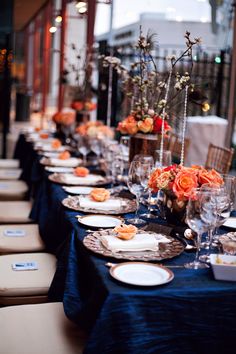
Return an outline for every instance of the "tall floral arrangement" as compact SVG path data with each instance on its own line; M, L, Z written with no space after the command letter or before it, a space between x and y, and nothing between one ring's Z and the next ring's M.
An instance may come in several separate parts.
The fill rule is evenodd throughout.
M74 87L72 99L71 104L71 108L72 108L79 112L82 111L87 111L87 112L95 110L97 105L93 101L94 91L92 85L92 77L93 63L94 59L93 57L93 53L89 52L85 49L80 51L76 48L75 44L72 43L70 46L74 55L73 63L70 62L68 58L65 58L66 68L61 74L61 80L63 84L69 84L72 80L75 86Z
M130 101L130 114L122 121L118 125L118 130L123 134L136 134L137 132L148 133L159 133L166 134L171 128L169 122L170 117L174 114L174 108L185 101L180 92L185 91L188 86L188 92L194 91L194 87L191 81L191 74L193 62L192 57L192 47L200 42L199 38L191 39L189 31L185 33L186 48L177 59L174 55L168 58L170 68L164 79L161 79L162 75L158 72L156 64L152 54L156 41L156 35L148 33L145 38L140 27L140 35L136 47L138 60L132 64L130 70L126 69L118 58L110 57L104 57L104 66L112 65L122 77L123 81L123 88L126 95ZM189 69L182 76L175 70L177 63L185 57L187 57Z

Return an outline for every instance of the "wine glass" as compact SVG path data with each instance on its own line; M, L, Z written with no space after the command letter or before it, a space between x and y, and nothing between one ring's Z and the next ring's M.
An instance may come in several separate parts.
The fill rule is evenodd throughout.
M170 150L163 150L162 153L162 164L161 161L161 150L155 150L155 155L154 153L155 161L155 167L157 168L161 168L169 166L172 164L172 154Z
M91 138L89 141L90 150L96 155L96 159L95 162L99 163L100 158L102 150L100 140L95 138Z
M236 190L236 177L231 175L222 174L221 176L222 176L224 182L224 186L229 196L230 200L230 207L231 211L233 211L235 206Z
M141 194L143 193L144 189L141 183L142 167L143 169L142 163L139 161L134 161L132 162L131 162L128 174L128 178L127 185L131 193L135 195L136 199L136 206L137 204L136 210L135 217L131 219L126 220L133 224L144 224L145 222L144 220L139 218L138 215Z
M151 213L152 209L151 210L152 195L152 191L150 187L149 189L149 179L152 172L154 166L152 162L148 163L144 163L143 165L143 168L141 174L141 183L144 188L145 191L148 191L148 200L147 198L148 204L148 212L141 215L142 217L151 218L156 218L156 215L155 215Z
M88 146L88 141L87 143L86 139L83 138L78 141L78 150L81 154L83 157L83 164L86 165L87 161L87 156L90 151L90 150Z
M195 269L208 268L208 264L200 262L199 256L201 245L201 239L204 232L208 230L209 226L216 218L215 207L216 203L211 199L212 193L208 191L206 191L199 189L194 189L192 194L188 202L186 209L186 221L189 226L193 231L197 233L197 237L196 244L197 249L195 259L194 261L189 263L185 264L185 268Z
M112 184L112 186L122 177L124 169L124 163L120 156L118 155L116 155L114 159L113 161L112 159L111 166Z

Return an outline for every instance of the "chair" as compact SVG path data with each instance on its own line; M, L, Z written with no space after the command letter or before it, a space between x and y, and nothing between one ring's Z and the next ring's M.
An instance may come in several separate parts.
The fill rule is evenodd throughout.
M205 165L206 170L207 169L214 169L218 172L223 174L227 174L229 172L233 157L234 152L234 148L230 148L220 147L210 143L208 149L207 157Z
M39 233L39 229L38 225L34 224L21 224L19 225L0 225L0 254L22 253L31 252L39 252L44 250L45 246L43 241Z
M182 142L181 138L176 134L175 133L171 133L170 135L169 142L168 151L169 149L172 153L172 157L173 163L180 163L181 158ZM190 139L186 138L184 140L184 156L188 155L187 154L190 143Z
M20 161L16 159L0 159L0 169L13 169L17 168L17 170L20 166Z
M20 178L22 171L22 169L14 168L10 169L10 168L5 169L1 168L3 169L0 168L0 180L18 180Z
M18 200L22 200L25 198L27 191L28 193L28 188L27 184L23 181L0 181L0 200L3 201L3 200L6 201L14 200L14 201Z
M48 291L54 276L56 269L56 258L54 255L46 253L20 253L22 254L0 255L0 304L5 305L25 304L34 303L48 302ZM13 270L13 264L20 264L23 262L36 262L38 268L35 270Z
M24 223L22 224L28 223L32 223L32 221L29 217L32 207L32 205L30 201L0 201L0 224L10 224L17 223L15 224Z
M5 307L0 309L0 354L40 354L44 353L53 354L82 354L85 345L86 337L85 333L65 316L62 303L46 303L48 304L26 305Z

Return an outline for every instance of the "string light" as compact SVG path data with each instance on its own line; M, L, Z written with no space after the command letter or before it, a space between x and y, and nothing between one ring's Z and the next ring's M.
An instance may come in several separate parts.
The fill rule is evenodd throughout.
M50 34L51 33L55 33L57 31L57 27L53 26L52 25L49 29Z
M79 1L75 6L77 10L80 14L85 14L83 13L87 12L87 3L83 1Z
M57 18L56 16L55 20L57 23L61 23L62 21L62 16L61 15L57 15Z

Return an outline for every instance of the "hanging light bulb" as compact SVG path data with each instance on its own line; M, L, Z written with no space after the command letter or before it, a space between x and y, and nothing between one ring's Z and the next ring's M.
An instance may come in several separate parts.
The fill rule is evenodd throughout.
M49 29L50 34L51 33L55 33L57 31L57 27L53 26L52 25Z
M80 14L83 14L87 12L87 3L83 1L79 1L75 6L77 10Z
M201 106L203 112L208 112L210 109L211 108L209 103L207 102L203 102Z
M61 15L57 15L55 19L55 20L57 23L61 23L62 21L62 16Z
M86 5L86 2L82 1L78 1L80 2L76 2L78 3L74 6L78 9L82 7L86 7L87 3Z

